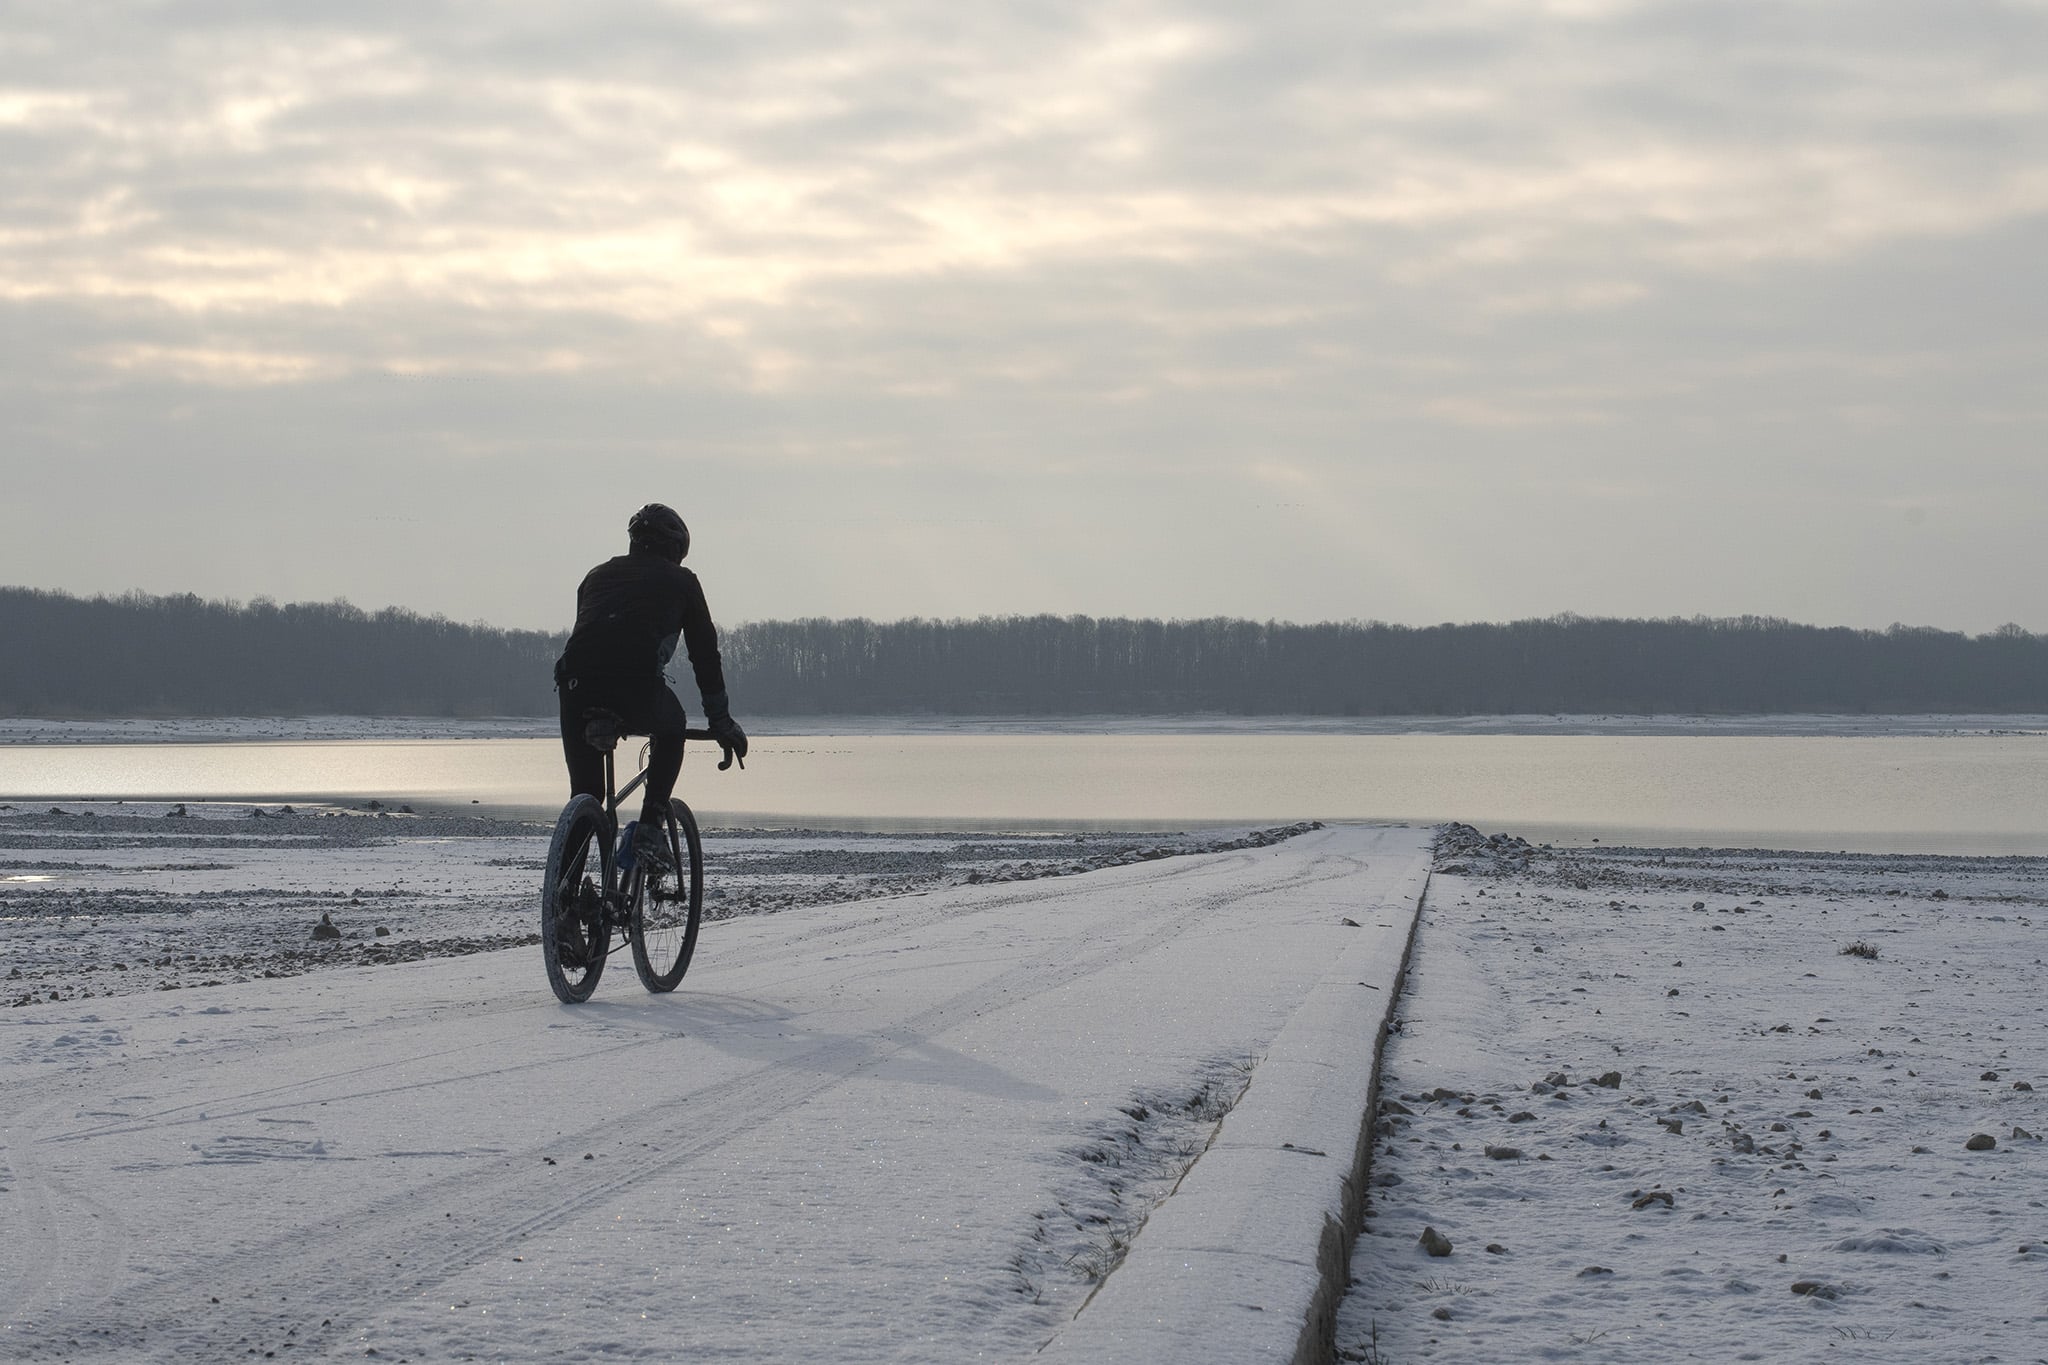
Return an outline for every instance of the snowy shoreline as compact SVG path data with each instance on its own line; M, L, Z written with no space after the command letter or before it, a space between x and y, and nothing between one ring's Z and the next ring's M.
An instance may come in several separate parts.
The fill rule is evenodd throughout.
M2048 734L2048 714L1953 714L1845 715L1841 714L1702 715L1522 715L1361 717L1188 715L968 716L747 716L750 734L760 737L817 737L871 735L1283 735L1475 735L1825 737L1968 737ZM482 717L478 718L309 716L301 717L191 717L60 719L0 717L0 745L212 743L303 743L357 740L466 740L554 738L558 727L550 717Z
M1369 1211L1337 1337L1340 1360L1822 1360L1885 1343L1886 1359L2036 1359L2048 1326L2038 1285L2048 1262L2048 1040L2040 1030L2042 961L2048 954L2048 859L1791 853L1762 850L1538 849L1457 829L1441 844L1396 1029L1385 1048ZM1425 1227L1444 1239L1439 1257L1421 1245Z

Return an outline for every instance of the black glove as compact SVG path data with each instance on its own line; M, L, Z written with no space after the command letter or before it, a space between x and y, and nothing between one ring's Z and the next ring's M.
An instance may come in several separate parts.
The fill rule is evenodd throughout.
M712 720L708 726L715 740L726 754L720 768L728 766L734 759L738 759L742 768L748 751L748 739L741 726L728 715Z
M707 718L706 727L725 754L719 766L723 770L729 768L736 758L744 769L744 759L748 752L748 739L742 727L730 716L724 692L712 697L705 697Z

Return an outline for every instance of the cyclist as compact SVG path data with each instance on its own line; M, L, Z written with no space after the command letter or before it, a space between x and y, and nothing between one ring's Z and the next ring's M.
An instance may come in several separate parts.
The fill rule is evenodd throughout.
M643 804L634 842L634 857L647 867L666 867L670 861L661 827L682 761L687 715L665 676L680 635L692 667L709 729L728 758L747 756L748 738L730 713L716 630L697 576L680 565L690 546L689 528L672 508L652 502L633 514L628 523L629 551L593 568L578 585L576 625L553 672L560 701L561 734L572 792L604 798L603 755L584 737L588 711L609 710L623 719L626 733L649 735L652 744Z

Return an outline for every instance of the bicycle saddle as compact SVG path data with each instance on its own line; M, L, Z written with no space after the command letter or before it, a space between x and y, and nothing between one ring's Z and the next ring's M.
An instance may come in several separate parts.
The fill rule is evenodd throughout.
M618 741L626 732L626 723L623 718L611 711L600 708L591 708L584 712L584 737L590 748L607 753L614 751Z

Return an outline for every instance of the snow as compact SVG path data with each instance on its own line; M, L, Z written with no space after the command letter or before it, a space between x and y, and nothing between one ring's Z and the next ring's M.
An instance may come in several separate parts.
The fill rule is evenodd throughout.
M1385 1049L1370 1211L1336 1338L1344 1360L2040 1360L2048 1337L2048 1158L2042 972L2048 949L2048 863L2034 858L1951 858L1690 850L1480 849L1468 838L1442 856L1425 902L1398 1028ZM1451 1240L1451 1255L1433 1258L1417 1242L1427 1226ZM1989 1151L1965 1147L1976 1133L1996 1139Z
M0 818L0 876L0 904L6 955L0 1054L0 1358L32 1360L316 1359L1292 1360L1345 1268L1329 1248L1355 1155L1370 1155L1367 1208L1334 1322L1339 1360L2042 1360L2048 1261L2048 1039L2042 1028L2048 859L1718 850L1539 847L1448 829L1415 916L1428 833L1357 825L1299 832L1052 836L719 832L708 840L725 902L679 992L651 998L618 971L583 1008L555 1004L529 940L541 827L453 817L199 807ZM349 937L315 947L305 935L324 908ZM1371 1043L1391 1000L1394 1023L1376 1074ZM1398 1001L1391 990L1413 924L1413 958Z
M653 998L611 973L588 1006L556 1005L530 946L263 978L256 963L210 964L221 985L106 992L98 974L72 969L60 996L9 1010L0 1033L0 1217L0 1356L30 1360L293 1358L903 1360L1025 1357L1061 1332L1121 1249L1214 1135L1219 1102L1256 1103L1261 1061L1365 935L1406 936L1370 917L1393 866L1417 870L1426 832L1350 827L1208 853L1139 857L1076 875L941 885L900 895L745 914L711 924L681 991ZM332 860L412 858L407 880L456 882L496 863L485 835L371 836L406 822L295 815L358 836L303 852ZM197 885L157 888L180 919L208 917ZM263 860L273 850L203 838L206 858ZM8 891L9 936L52 906L19 913L36 887ZM444 905L461 892L437 883L393 905ZM136 911L109 912L71 931L88 938ZM307 916L297 907L270 935L304 936ZM1121 1207L1123 1237L1103 1241L1104 1208ZM228 914L246 939L262 920Z

